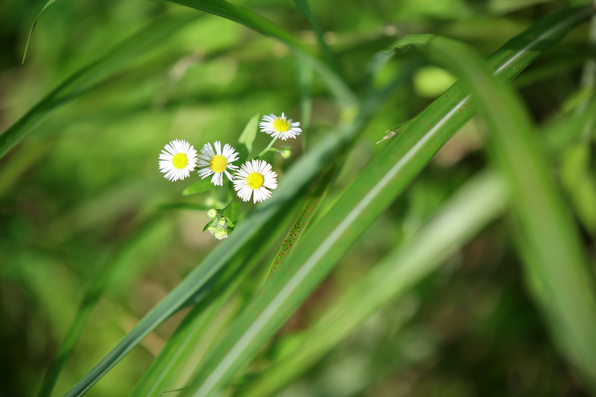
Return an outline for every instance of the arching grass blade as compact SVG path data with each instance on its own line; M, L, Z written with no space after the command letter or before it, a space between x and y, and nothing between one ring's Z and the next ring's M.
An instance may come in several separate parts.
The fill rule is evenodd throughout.
M165 39L198 17L194 15L183 15L185 16L166 17L156 21L122 42L102 57L75 72L39 102L13 125L0 135L0 159L41 122L60 106L68 102L100 82L119 68L124 63L134 59L153 48L156 44Z

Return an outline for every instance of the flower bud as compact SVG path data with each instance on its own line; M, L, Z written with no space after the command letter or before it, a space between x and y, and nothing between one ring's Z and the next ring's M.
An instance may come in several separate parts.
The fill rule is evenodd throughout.
M227 229L227 224L226 219L222 217L218 221L218 223L220 227L225 229L226 227Z
M290 147L283 147L279 152L282 158L284 159L288 159L291 155L291 151Z
M218 228L214 225L210 225L207 229L212 235L216 235L215 234Z
M208 214L209 218L213 220L214 219L218 216L218 212L215 208L211 208L207 211L207 216Z
M226 229L218 229L215 234L215 237L219 240L220 240L224 239L228 237L228 233Z

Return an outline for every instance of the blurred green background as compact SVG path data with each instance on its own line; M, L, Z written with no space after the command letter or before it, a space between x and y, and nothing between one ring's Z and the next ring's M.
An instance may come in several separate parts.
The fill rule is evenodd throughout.
M185 186L200 179L196 173L183 182L171 183L158 172L157 157L165 142L181 138L200 148L206 141L234 142L252 114L285 113L291 118L301 121L298 71L294 56L281 44L228 20L161 1L59 0L43 13L33 34L24 68L19 67L30 27L46 1L4 0L0 3L0 131L4 131L46 94L77 69L100 57L116 44L167 14L197 17L56 112L0 162L0 396L35 396L48 366L72 322L85 289L109 263L118 262L118 271L95 310L54 391L61 396L97 362L219 242L201 230L208 219L203 212L158 209L161 204L186 202L203 205L205 196L179 196ZM507 217L484 230L432 275L396 304L385 309L281 395L286 396L589 396L576 374L558 355L538 312L525 289L522 271L508 236ZM485 56L534 22L575 2L539 0L470 0L338 1L322 0L310 4L324 27L326 41L338 55L340 67L351 86L360 87L366 65L375 54L408 33L434 33L465 41ZM292 318L282 333L308 328L309 322L404 238L412 234L445 199L486 163L481 136L487 132L483 122L473 119L438 153L432 162L364 236L322 286ZM383 105L348 156L343 171L322 207L323 213L382 146L376 144L390 128L414 116L456 80L441 68L422 64L410 82ZM551 49L514 82L538 125L561 113L580 81L588 32L585 26ZM151 334L86 395L93 396L126 396L184 316L180 312ZM302 42L315 48L316 40L309 23L289 1L250 0L236 1L294 32ZM304 132L309 149L341 121L342 113L317 76L313 77L311 125ZM398 58L377 77L378 86L390 80L403 64ZM579 225L594 260L593 223ZM283 239L283 228L263 263L266 267ZM300 139L292 143L295 159L304 148ZM269 139L260 133L255 147L264 147ZM590 200L593 191L589 189L578 200ZM288 167L271 156L275 167ZM596 165L587 160L591 176Z

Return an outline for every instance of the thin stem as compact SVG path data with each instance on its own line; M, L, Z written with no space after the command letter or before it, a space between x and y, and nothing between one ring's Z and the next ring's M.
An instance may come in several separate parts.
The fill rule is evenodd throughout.
M256 157L259 158L269 151L273 144L276 142L277 138L273 138L271 142L270 141L269 145Z
M229 205L233 202L233 197L231 197L226 205L220 210L217 211L220 211L222 213L226 210Z

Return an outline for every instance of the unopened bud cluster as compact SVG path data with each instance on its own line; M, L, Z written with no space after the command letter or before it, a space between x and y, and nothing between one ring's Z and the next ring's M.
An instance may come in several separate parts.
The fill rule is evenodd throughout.
M231 221L226 217L222 215L214 208L210 208L207 212L207 214L211 220L208 224L209 225L206 230L216 238L220 240L227 238L233 229L233 225L231 225Z

